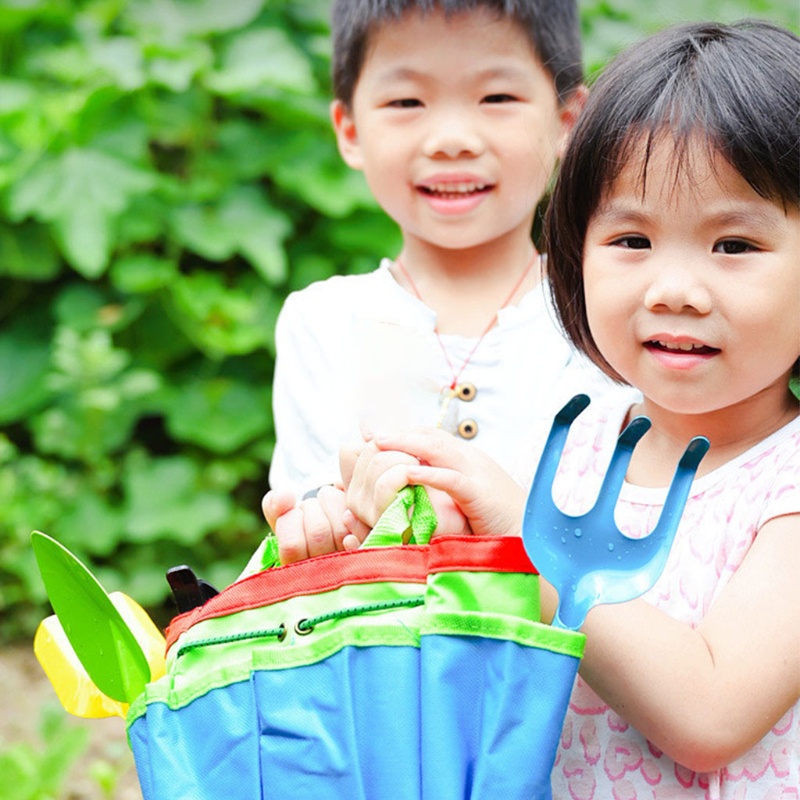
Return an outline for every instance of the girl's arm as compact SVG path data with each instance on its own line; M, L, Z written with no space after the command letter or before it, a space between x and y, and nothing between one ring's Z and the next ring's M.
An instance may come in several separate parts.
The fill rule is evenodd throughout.
M634 727L674 760L700 773L724 766L754 746L800 697L800 514L775 518L762 527L743 563L696 630L641 600L592 609L583 628L588 642L580 673L593 689ZM379 446L410 453L426 465L409 467L403 479L441 489L451 495L475 532L519 535L526 493L477 449L440 432L416 433L375 440ZM542 580L543 620L552 620L557 600L556 591Z
M583 629L588 638L581 672L584 678L601 697L654 744L680 763L700 773L716 769L734 760L756 744L800 697L800 515L789 515L764 524L742 564L696 629L677 621L641 600L615 606L596 607L589 615Z

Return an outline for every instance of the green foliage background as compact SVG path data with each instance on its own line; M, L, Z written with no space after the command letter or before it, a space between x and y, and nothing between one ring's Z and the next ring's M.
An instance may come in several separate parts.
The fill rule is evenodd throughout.
M166 567L185 562L219 586L231 582L266 530L259 511L274 439L270 403L275 318L287 292L339 272L362 272L399 247L398 231L377 209L360 176L345 169L338 156L328 122L329 81L328 1L317 0L0 0L0 641L30 634L48 608L28 544L32 528L49 532L85 559L109 590L122 589L149 607L162 622L171 614L164 574ZM672 0L667 9L657 0L585 0L582 5L587 67L593 73L621 46L668 22L685 19L765 16L798 30L796 0Z

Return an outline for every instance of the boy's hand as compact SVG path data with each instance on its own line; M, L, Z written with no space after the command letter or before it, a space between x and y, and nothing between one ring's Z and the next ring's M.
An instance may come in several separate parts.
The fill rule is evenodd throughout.
M439 429L418 428L408 432L376 437L371 444L375 450L404 453L407 459L414 459L418 464L407 462L402 478L397 468L393 474L394 481L423 485L446 493L454 502L454 509L464 516L471 531L477 534L520 535L526 495L525 490L518 484L494 461L473 445L466 443ZM449 533L458 531L450 528L452 520L447 523L440 516L440 527ZM348 506L351 494L348 490Z
M347 524L347 509L344 490L333 486L323 486L315 497L296 502L292 492L277 490L269 491L262 500L262 508L265 518L277 537L281 564L293 563L307 558L340 550L356 549L362 541L352 533Z

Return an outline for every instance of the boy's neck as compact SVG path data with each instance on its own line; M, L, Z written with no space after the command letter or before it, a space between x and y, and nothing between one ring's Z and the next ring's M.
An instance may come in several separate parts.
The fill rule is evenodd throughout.
M437 331L441 334L451 334L473 337L481 335L487 324L503 305L516 305L522 297L539 283L541 276L537 262L537 254L531 240L512 247L502 248L474 248L467 250L452 250L406 245L398 257L404 269L399 268L396 261L393 271L394 277L403 288L418 297L437 314ZM509 301L509 294L518 283L518 288Z

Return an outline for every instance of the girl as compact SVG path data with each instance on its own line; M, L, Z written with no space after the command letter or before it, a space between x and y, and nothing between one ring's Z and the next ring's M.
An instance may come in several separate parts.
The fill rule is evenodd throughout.
M663 31L625 52L598 79L563 161L548 220L549 272L559 316L571 340L610 375L641 390L640 403L593 404L573 425L554 488L554 499L568 514L584 513L593 503L620 429L635 415L646 414L654 425L636 448L616 510L617 524L630 537L646 536L657 521L675 465L692 435L707 435L712 447L700 466L664 575L641 600L594 608L585 622L587 649L564 728L553 780L554 798L606 798L798 798L800 784L800 406L788 387L800 364L800 159L797 103L800 96L800 40L783 29L750 20L736 25L694 24ZM363 525L373 523L393 492L406 483L420 483L447 492L455 503L445 510L450 531L462 525L478 533L518 534L526 492L488 458L435 430L378 438L351 460L347 503ZM543 606L552 618L556 593L543 589Z

